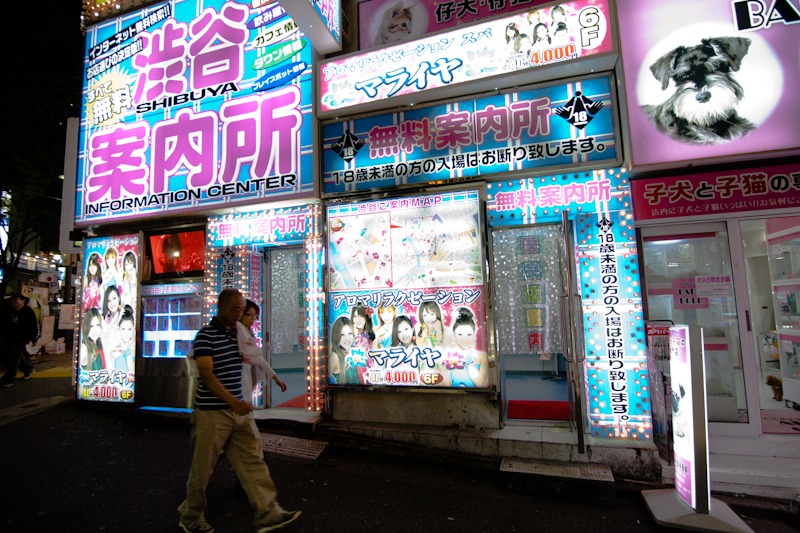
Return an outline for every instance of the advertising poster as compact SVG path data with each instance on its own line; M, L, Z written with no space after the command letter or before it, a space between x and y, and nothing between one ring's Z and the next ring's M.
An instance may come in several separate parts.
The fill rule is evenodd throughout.
M137 234L85 239L82 289L78 381L77 393L79 399L132 403L134 399L136 336L138 311L139 255L139 238Z
M336 205L328 207L329 269L328 329L329 333L329 384L344 384L483 388L490 386L481 244L481 226L478 191L471 190L372 202Z
M469 177L494 175L506 172L607 161L614 166L618 155L614 130L615 100L612 96L610 78L605 77L566 84L422 108L327 125L323 127L325 193L332 193Z
M578 59L613 50L608 6L605 0L578 0L554 6L520 13L400 44L387 46L375 51L320 63L320 115L357 105L440 87L447 87L546 65Z
M796 1L785 1L677 0L666 2L655 0L617 0L617 4L634 167L639 167L763 152L800 148L800 131L796 119L800 114L800 104L795 93L800 80L800 49L797 45L800 8Z
M454 0L372 0L358 3L359 15L359 49L365 49L385 46L418 38L433 32L504 13L526 10L530 24L526 35L531 35L536 24L544 24L548 31L557 30L559 26L559 13L547 8L533 11L532 7L549 2L546 0L518 0L465 3Z
M297 26L276 1L254 8L246 2L215 0L182 0L159 3L87 28L77 177L75 225L85 225L97 220L119 220L177 212L201 212L217 205L229 206L260 199L284 199L313 194L312 129L312 48Z

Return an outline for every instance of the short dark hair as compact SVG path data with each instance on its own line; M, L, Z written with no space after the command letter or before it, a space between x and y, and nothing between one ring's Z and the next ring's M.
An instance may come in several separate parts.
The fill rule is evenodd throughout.
M17 298L24 301L27 299L25 296L20 293L17 292L12 294L9 299L12 299Z
M246 303L244 313L247 313L248 310L252 308L256 310L256 314L260 314L260 306L251 300L250 299L246 299Z

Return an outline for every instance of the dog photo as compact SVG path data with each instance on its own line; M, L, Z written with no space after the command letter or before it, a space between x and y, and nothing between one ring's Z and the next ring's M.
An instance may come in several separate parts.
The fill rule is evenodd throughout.
M748 52L751 43L750 39L741 37L716 37L701 40L699 44L692 46L678 46L650 65L651 74L661 83L661 90L666 92L672 80L676 87L675 93L659 105L646 105L640 106L648 119L658 130L671 138L682 142L701 145L722 144L745 136L757 126L737 113L737 106L746 95L735 75Z
M685 405L689 402L683 402L686 394L683 385L675 383L672 389L672 419L673 431L676 437L683 438L686 436L688 424L689 424L688 417L691 411L691 405Z

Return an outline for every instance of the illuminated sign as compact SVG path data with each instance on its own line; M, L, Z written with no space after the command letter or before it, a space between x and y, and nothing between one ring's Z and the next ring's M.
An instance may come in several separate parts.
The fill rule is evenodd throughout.
M636 180L632 181L632 189L635 200L634 209L637 220L643 220L714 214L719 214L767 209L800 208L800 163L779 166L733 171L685 175L677 177Z
M252 10L246 3L192 0L173 4L157 4L87 29L76 198L75 224L84 225L93 222L162 215L168 212L196 212L220 205L230 206L260 199L286 198L313 194L311 90L311 52L294 22L274 3Z
M538 9L532 8L549 0L520 0L477 2L461 2L453 0L371 0L358 3L359 15L359 49L365 49L375 47L382 47L417 38L430 33L503 13L509 13L522 10L527 10L526 23L518 28L520 35L531 37L537 24L544 24L548 32L557 30L561 19L561 13L549 7Z
M78 378L77 399L130 403L134 402L135 365L139 294L139 238L137 234L126 235L85 240L79 335Z
M323 128L325 193L331 193L469 177L481 177L500 173L553 166L562 167L600 161L616 162L618 152L614 130L615 100L612 96L609 78L604 77L543 88L424 108L327 125Z
M679 496L696 511L700 513L708 513L710 502L710 488L708 446L706 391L705 387L704 364L703 334L702 327L680 325L669 327L670 357L670 377L672 398L671 407L676 490Z
M208 219L208 246L218 247L245 244L252 244L256 245L270 243L300 241L308 234L310 227L311 210L309 205L300 207L290 207L259 212L212 217Z
M490 386L485 315L486 299L482 264L480 207L478 190L328 206L329 278L328 315L329 344L328 378L329 384L458 387L481 388Z
M792 89L800 83L800 51L797 46L800 12L797 2L711 0L702 2L687 0L664 2L656 0L618 0L617 5L634 167L683 166L675 163L710 158L736 158L746 154L787 150L797 151L800 146L800 131L794 118L800 115L800 105ZM687 25L685 15L689 11L693 22Z
M609 10L605 1L577 0L559 5L564 13L564 31L549 33L546 27L538 39L516 39L520 34L518 29L527 23L527 16L523 13L474 25L370 52L330 60L320 64L320 116L328 116L351 107L438 88L452 87L461 84L527 70L541 66L579 59L614 50L609 27ZM476 91L474 84L469 90Z
M282 0L281 4L294 20L298 21L302 30L311 41L315 49L323 54L330 54L341 50L341 19L340 15L341 9L340 0Z

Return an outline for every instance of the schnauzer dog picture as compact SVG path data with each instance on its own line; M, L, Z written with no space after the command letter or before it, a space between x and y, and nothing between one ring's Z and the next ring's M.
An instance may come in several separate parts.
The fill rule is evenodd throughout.
M676 87L675 93L659 105L642 105L641 109L652 124L662 133L675 140L696 145L713 145L726 143L742 137L756 128L755 124L738 114L737 107L744 97L744 90L735 77L751 44L750 39L741 37L715 37L700 40L700 44L693 46L678 46L661 57L650 66L651 73L661 84L662 91L666 91L673 80Z

